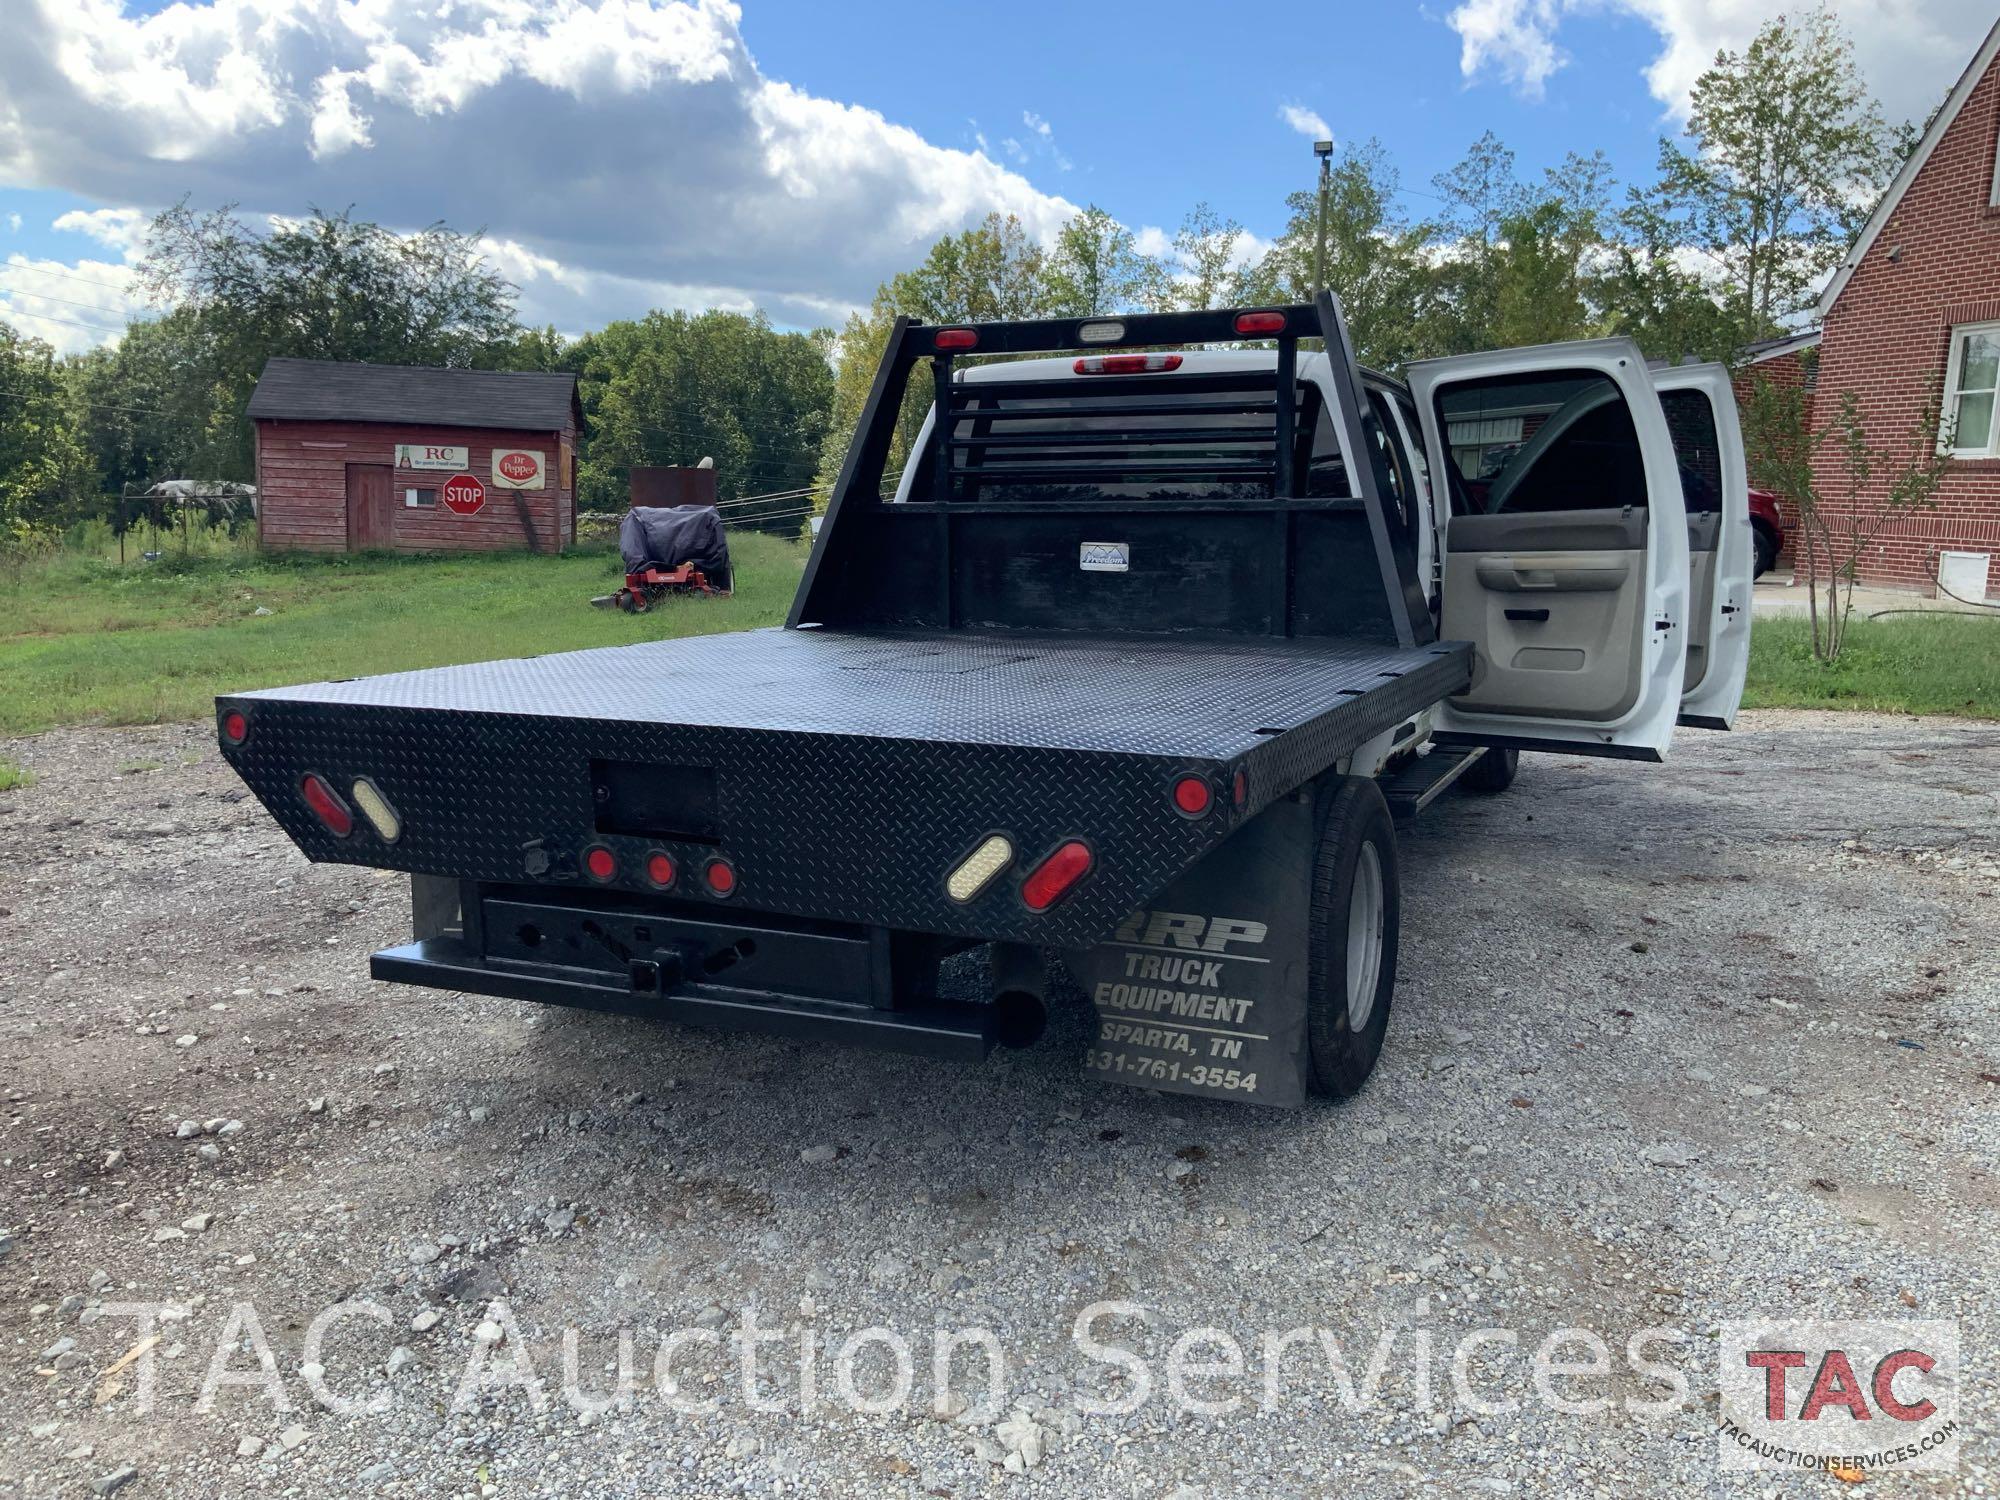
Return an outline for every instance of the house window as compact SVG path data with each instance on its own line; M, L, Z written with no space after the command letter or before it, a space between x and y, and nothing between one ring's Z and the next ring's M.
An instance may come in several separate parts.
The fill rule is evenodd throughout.
M1962 325L1953 329L1944 393L1944 416L1952 453L1961 457L1990 457L2000 453L2000 422L1996 422L1996 387L2000 387L2000 322L1977 325Z
M428 487L407 487L405 491L405 508L424 508L435 507L438 501L438 492L436 488Z

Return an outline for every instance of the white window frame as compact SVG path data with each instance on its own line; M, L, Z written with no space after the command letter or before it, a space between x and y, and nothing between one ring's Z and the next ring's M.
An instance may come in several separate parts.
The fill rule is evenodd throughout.
M1968 335L1985 333L2000 340L2000 321L1953 325L1951 329L1947 366L1943 394L1943 416L1947 419L1955 419L1961 392L1959 388L1962 350ZM1949 452L1955 458L1986 458L2000 456L2000 390L1996 390L1995 409L1984 444L1978 447L1968 447L1958 443L1955 427ZM1940 451L1945 451L1942 430L1940 436ZM1973 394L1986 394L1984 387Z

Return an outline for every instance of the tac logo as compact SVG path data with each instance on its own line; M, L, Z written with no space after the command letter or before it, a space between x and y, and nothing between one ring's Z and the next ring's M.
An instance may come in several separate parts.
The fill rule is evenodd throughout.
M1823 1320L1777 1319L1726 1323L1722 1326L1719 1421L1720 1461L1724 1469L1806 1469L1862 1476L1894 1468L1933 1472L1956 1467L1958 1444L1958 1330L1956 1322L1936 1320Z

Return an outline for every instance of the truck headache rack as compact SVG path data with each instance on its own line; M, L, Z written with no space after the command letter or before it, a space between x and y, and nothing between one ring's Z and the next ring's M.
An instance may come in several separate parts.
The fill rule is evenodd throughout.
M1367 455L1361 380L1336 299L1325 293L1311 305L938 326L896 321L788 622L791 626L1074 629L1128 628L1156 613L1164 630L1358 638L1414 647L1435 638L1430 613L1402 527L1392 524ZM1301 494L1301 338L1321 341L1336 398L1327 404L1345 456L1344 495ZM1045 584L1027 574L1074 567L1074 519L1081 513L1126 530L1132 579L1122 593ZM881 495L905 388L928 360L936 418L908 501L887 503ZM1258 343L1275 346L1275 367L1124 373L1109 351ZM1070 379L963 380L959 362L973 356L1073 353L1102 369ZM1023 501L1008 490L1068 482L1076 493ZM1190 579L1227 576L1230 595L1197 592ZM1045 425L1083 414L1089 431L1062 431ZM1061 523L1021 512L1065 510ZM1152 481L1171 482L1171 493L1147 493Z

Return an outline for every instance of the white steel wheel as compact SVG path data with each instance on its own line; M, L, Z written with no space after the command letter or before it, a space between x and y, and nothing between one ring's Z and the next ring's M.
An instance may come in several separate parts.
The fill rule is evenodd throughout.
M1385 896L1381 857L1374 841L1360 843L1350 885L1346 953L1346 999L1350 1032L1360 1033L1366 1029L1375 1004L1384 943Z

